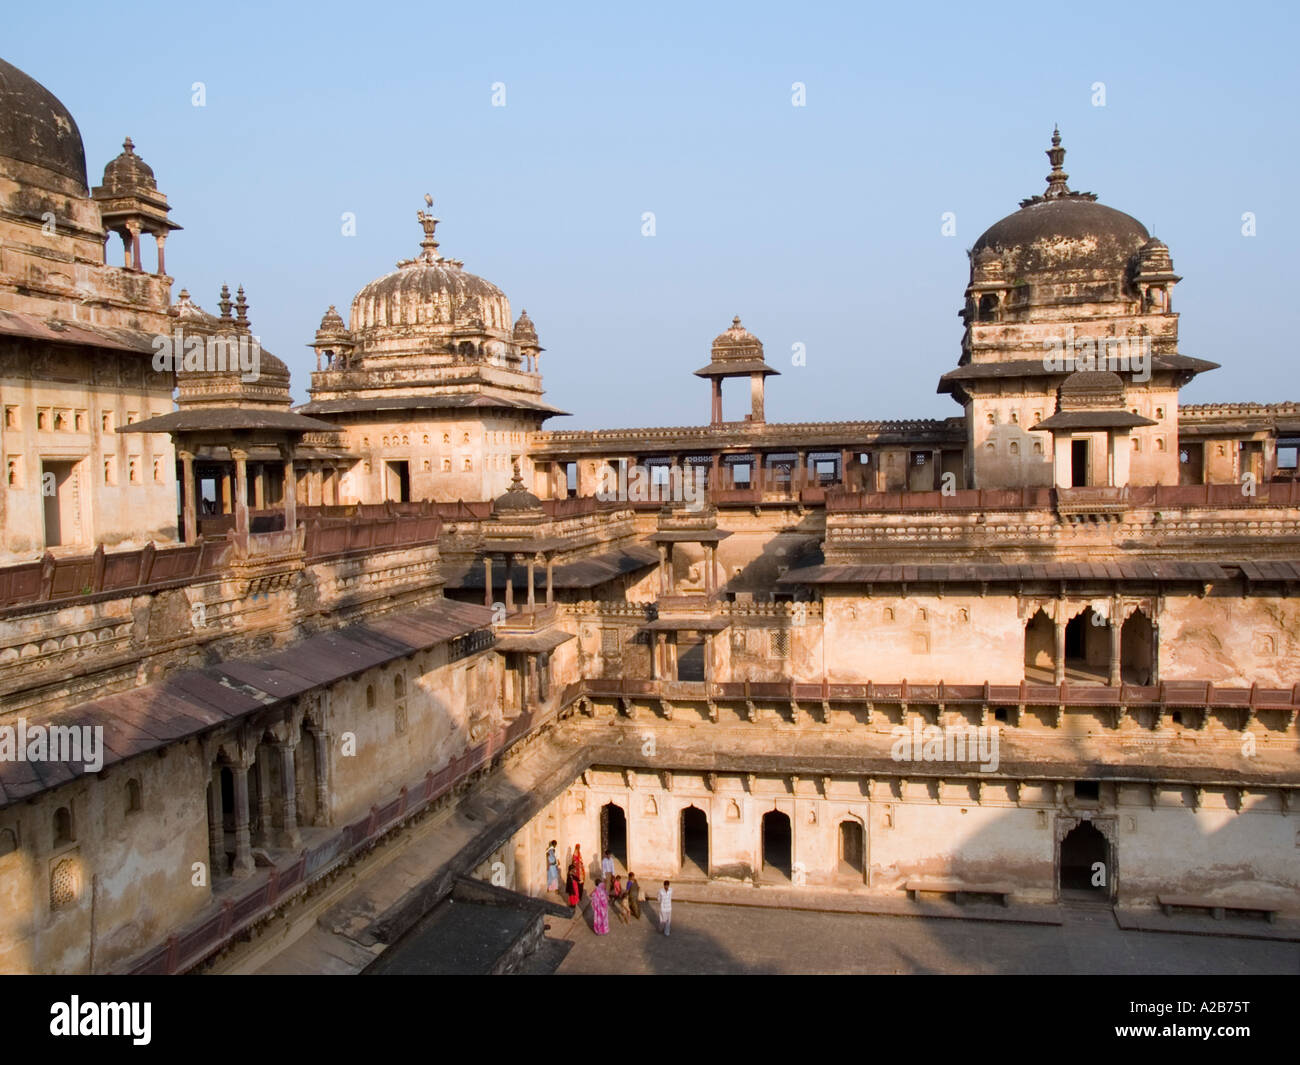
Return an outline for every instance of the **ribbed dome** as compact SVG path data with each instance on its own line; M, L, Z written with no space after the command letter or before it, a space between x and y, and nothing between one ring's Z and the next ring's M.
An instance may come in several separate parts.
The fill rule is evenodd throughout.
M990 266L988 251L996 253L1006 273L1021 278L1028 274L1074 269L1083 269L1122 274L1134 254L1146 244L1151 236L1140 222L1124 213L1096 202L1095 194L1070 191L1063 165L1066 150L1061 146L1060 130L1054 130L1051 147L1046 152L1052 165L1045 193L1021 201L1021 209L994 224L979 237L972 248L973 264L986 274Z
M514 475L508 490L493 501L493 514L509 513L513 515L522 512L531 511L542 512L542 505L540 499L525 488L517 461L513 468Z
M334 305L330 305L327 311L323 316L316 335L317 344L341 339L346 339L347 335L345 324Z
M132 140L128 136L123 143L123 152L107 164L103 173L102 187L110 193L123 194L142 189L155 191L157 187L154 171L135 153Z
M1008 269L1016 275L1073 267L1124 269L1132 256L1149 240L1149 233L1141 223L1127 214L1095 202L1083 199L1057 199L1034 203L997 222L978 238L973 248L977 255L986 249L997 252Z
M515 342L523 346L538 346L538 335L534 324L525 309L521 313L513 328L512 336Z
M4 60L0 60L0 156L44 168L76 182L84 192L88 187L84 148L78 128L70 112L59 100L39 83Z
M508 299L498 286L464 270L462 262L437 255L438 243L434 236L437 219L420 210L418 216L425 233L420 256L399 263L397 270L367 284L354 297L351 316L352 333L356 336L387 328L404 334L417 327L439 326L447 332L460 330L497 332L504 339L510 336L511 317Z

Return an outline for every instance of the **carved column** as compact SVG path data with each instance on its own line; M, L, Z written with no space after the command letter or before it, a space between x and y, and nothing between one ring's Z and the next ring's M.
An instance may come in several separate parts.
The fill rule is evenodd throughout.
M536 555L533 554L528 557L527 566L527 578L528 582L527 597L527 604L529 612L532 613L535 609L535 573Z
M1121 668L1122 650L1122 629L1119 608L1116 604L1112 604L1109 622L1110 649L1109 676L1108 682L1110 686L1120 686L1122 678Z
M273 803L271 791L271 762L265 747L259 747L260 757L255 761L258 781L258 821L256 837L256 844L265 849L270 848L273 843Z
M553 574L554 560L553 555L548 553L545 557L546 565L546 604L549 606L553 604Z
M492 558L490 554L485 554L483 559L484 563L485 583L485 592L484 605L490 608L493 604L492 598L493 592L492 563Z
M210 882L215 881L216 877L225 875L225 852L221 774L221 765L215 765L211 772L208 798L209 816Z
M130 237L130 260L128 264L129 268L138 271L142 271L140 234L141 236L141 226L138 221L130 220L125 223Z
M181 451L182 470L183 526L184 543L193 544L197 539L197 496L194 472L194 454L189 451Z
M167 236L166 231L162 231L155 234L156 247L157 253L157 275L162 276L166 275L164 249Z
M1054 632L1055 642L1054 673L1054 683L1058 685L1064 682L1065 676L1066 623L1061 616L1064 612L1063 604L1058 606Z
M297 793L295 760L296 734L290 741L274 745L280 756L282 801L282 825L278 839L279 844L285 848L296 849L300 844L300 838L297 822Z
M235 475L234 510L237 532L244 534L249 533L249 519L247 503L247 452L231 447L230 453L235 465Z
M311 732L315 743L316 763L316 810L314 823L319 826L327 826L332 824L332 812L330 803L331 751L331 735L326 729L316 729Z
M505 572L506 576L505 589L505 605L507 614L514 613L514 599L512 570L514 557L510 552L505 555Z
M292 452L290 448L282 448L283 474L284 481L283 500L285 516L285 529L290 532L296 528L297 487Z
M250 822L248 779L249 764L232 764L229 768L232 774L235 815L235 857L231 875L238 879L248 877L253 872L254 863L251 851Z

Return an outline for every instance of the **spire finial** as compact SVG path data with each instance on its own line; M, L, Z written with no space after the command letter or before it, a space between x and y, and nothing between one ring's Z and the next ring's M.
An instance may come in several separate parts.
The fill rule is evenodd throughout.
M125 154L133 154L134 146L132 139L127 135L123 143L123 147Z
M242 284L237 288L237 294L235 302L236 314L236 324L239 329L247 329L249 325L249 320L247 315L248 305Z
M1058 126L1054 126L1054 131L1051 139L1052 147L1046 151L1053 168L1047 177L1048 186L1044 194L1045 198L1052 199L1068 195L1070 191L1067 184L1068 175L1063 169L1063 162L1066 151L1061 145L1061 139Z
M227 284L223 284L221 290L218 305L221 311L221 319L231 319L231 301L229 288Z
M519 460L517 458L512 461L513 475L512 481L509 487L509 491L522 491L526 489L522 479Z
M436 262L440 257L437 253L439 244L435 237L436 226L440 220L432 215L431 211L427 213L422 209L417 212L417 217L424 231L424 238L421 242L422 254L423 259L430 262ZM431 195L426 193L424 197L427 206L432 207L433 199Z

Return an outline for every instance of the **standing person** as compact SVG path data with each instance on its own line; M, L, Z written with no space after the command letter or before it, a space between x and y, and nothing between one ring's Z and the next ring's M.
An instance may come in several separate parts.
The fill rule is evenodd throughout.
M601 864L602 879L603 879L607 892L611 891L614 874L614 862L612 851L607 850L604 854Z
M615 875L613 881L613 886L611 896L612 905L615 913L624 924L629 924L629 919L625 903L625 889L619 876Z
M551 840L546 853L547 879L547 891L558 891L560 887L557 852L557 840Z
M575 844L573 856L570 869L574 876L577 886L577 894L580 902L583 898L585 890L586 869L584 860L581 855L580 844Z
M570 907L576 907L579 901L579 890L577 885L572 867L567 872L565 889L567 900Z
M636 881L634 872L629 872L625 888L625 892L631 916L640 919L640 909L639 905L640 887L639 882Z
M609 921L608 916L609 898L603 881L597 881L591 896L591 907L593 919L593 930L598 935L606 935L609 931Z
M667 937L670 933L672 910L672 893L669 880L664 880L662 889L658 895L659 912L662 932Z

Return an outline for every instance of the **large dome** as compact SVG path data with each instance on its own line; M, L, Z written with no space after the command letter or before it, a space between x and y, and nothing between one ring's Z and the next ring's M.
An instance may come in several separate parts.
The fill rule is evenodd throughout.
M374 330L392 329L402 332L417 328L442 327L435 332L474 332L495 334L505 341L511 338L512 320L508 298L496 285L463 269L461 261L441 257L437 253L438 244L433 235L437 220L420 211L420 220L425 232L421 256L399 263L396 270L367 284L353 298L350 326L354 336Z
M76 182L84 195L88 187L84 148L78 128L70 112L57 98L39 83L0 58L0 156L45 169Z
M1022 201L1020 210L998 221L978 238L971 250L973 260L987 265L990 251L1000 260L1003 276L1018 278L1027 274L1074 269L1123 273L1135 253L1150 240L1150 234L1141 223L1129 215L1096 202L1095 194L1070 191L1063 165L1065 150L1060 144L1059 131L1054 131L1051 148L1047 152L1053 166L1045 193Z

